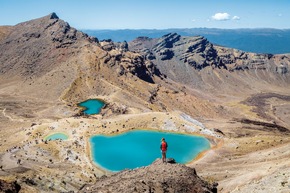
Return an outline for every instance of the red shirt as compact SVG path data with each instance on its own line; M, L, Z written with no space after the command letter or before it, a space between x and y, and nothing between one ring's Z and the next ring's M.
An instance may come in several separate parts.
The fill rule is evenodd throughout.
M166 151L167 149L167 143L164 141L162 141L161 145L161 149L162 151Z

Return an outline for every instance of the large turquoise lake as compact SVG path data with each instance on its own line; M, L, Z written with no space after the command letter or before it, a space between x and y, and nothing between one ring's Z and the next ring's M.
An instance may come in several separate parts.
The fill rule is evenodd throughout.
M196 158L198 154L210 148L210 143L206 138L198 136L173 133L151 131L139 130L135 130L118 135L110 136L101 135L97 135L90 138L91 149L92 153L91 153L93 161L102 168L112 171L119 171L127 168L132 169L143 166L149 165L158 158L161 158L160 145L162 136L164 137L168 143L167 158L174 158L179 163L186 163Z
M84 113L89 115L96 114L100 113L100 112L102 108L105 104L103 101L96 99L91 99L87 100L78 104L79 106L84 107L85 110L83 110Z

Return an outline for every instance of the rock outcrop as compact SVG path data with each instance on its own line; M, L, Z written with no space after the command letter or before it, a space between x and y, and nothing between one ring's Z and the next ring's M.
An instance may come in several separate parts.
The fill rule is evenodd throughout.
M19 192L21 188L19 184L16 183L18 182L7 182L3 180L0 179L0 193L17 193Z
M159 158L149 166L137 169L131 170L125 170L118 173L110 177L104 177L98 181L93 185L88 185L84 187L80 192L86 193L95 192L125 192L129 193L138 192L150 192L161 193L165 192L172 193L178 192L179 193L206 193L217 192L216 185L217 187L217 182L212 185L198 177L194 168L190 168L184 165L180 164L169 164L171 163L164 164Z

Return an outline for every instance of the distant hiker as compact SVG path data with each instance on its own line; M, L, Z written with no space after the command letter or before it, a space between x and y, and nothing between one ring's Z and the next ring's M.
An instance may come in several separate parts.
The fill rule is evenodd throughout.
M161 141L160 150L161 148L162 155L162 159L163 163L166 163L166 154L167 148L168 146L166 140L165 142L165 138L162 138Z

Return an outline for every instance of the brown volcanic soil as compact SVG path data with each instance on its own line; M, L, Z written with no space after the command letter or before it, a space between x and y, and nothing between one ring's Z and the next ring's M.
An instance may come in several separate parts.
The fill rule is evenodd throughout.
M247 105L254 107L253 112L257 113L258 116L272 122L277 123L285 123L286 127L290 125L290 116L289 112L290 96L286 95L282 95L275 93L260 93L262 94L257 94L253 96L252 96L243 102ZM278 116L276 115L279 114Z
M187 166L196 167L197 173L209 181L219 181L218 192L264 192L268 190L279 192L287 192L289 183L290 157L290 138L288 132L282 132L281 127L289 129L289 101L290 85L289 73L281 73L280 63L289 68L288 56L261 56L251 53L242 53L236 50L217 47L201 38L192 38L172 39L174 45L191 50L189 53L174 46L171 50L176 55L170 60L163 60L164 38L150 40L142 38L134 42L142 49L141 41L147 41L143 44L156 55L156 59L118 47L114 42L101 42L74 29L52 14L48 16L13 26L13 32L0 41L0 48L6 52L0 52L0 128L1 132L0 153L0 178L9 181L17 181L21 186L23 192L58 192L77 191L86 185L98 183L100 176L112 174L97 167L91 162L88 138L95 134L115 134L134 129L149 129L193 133L206 136L211 140L213 148ZM107 105L100 114L88 117L73 116L79 112L78 103L89 98L99 98L106 101ZM214 64L219 59L211 58L200 70L191 65L196 61L203 61L203 57L216 52L225 64ZM44 142L44 137L56 132L63 132L69 136L69 140ZM179 56L187 56L187 62L180 62ZM163 74L158 73L156 65ZM158 42L158 49L153 49Z

